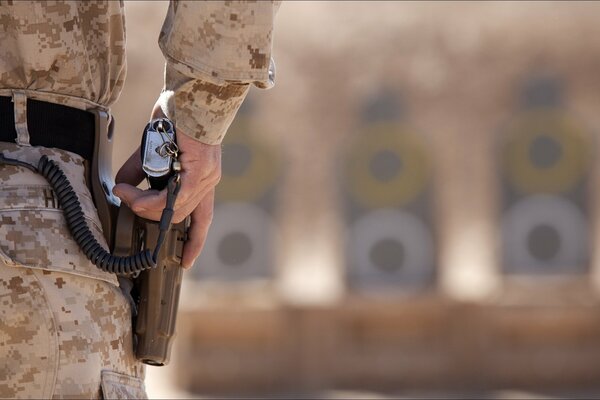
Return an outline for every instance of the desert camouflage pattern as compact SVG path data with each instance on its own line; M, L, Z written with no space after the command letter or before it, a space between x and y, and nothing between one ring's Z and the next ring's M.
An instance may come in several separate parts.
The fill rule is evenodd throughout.
M270 87L269 68L271 56L272 32L274 18L280 2L256 0L258 1L189 1L171 2L159 39L159 44L167 60L172 62L175 68L184 68L183 72L188 74L185 68L189 67L196 78L210 81L221 85L232 82L243 83L254 83L260 87Z
M170 65L166 65L166 80L171 86L173 90L163 90L160 99L161 107L166 116L176 122L177 132L192 134L197 139L207 144L220 144L249 90L249 84L239 84L217 85L207 81L191 79L186 75L181 73ZM188 117L179 118L183 115Z
M72 238L53 192L43 177L23 167L0 165L0 310L0 394L0 398L102 398L145 398L143 382L144 368L135 358L133 353L130 306L120 290L115 276L97 269L84 255ZM98 218L85 182L83 160L77 155L61 150L27 146L0 142L0 151L8 157L34 163L44 154L59 164L70 180L81 202L84 213L97 240L105 245Z
M271 56L273 21L279 2L257 1L172 1L160 33L159 43L166 60L165 89L161 98L164 112L175 121L181 132L208 144L216 144L220 142L251 84L264 88L273 86L273 70ZM123 87L126 69L124 7L121 1L102 0L98 1L54 1L50 2L0 1L0 96L12 96L16 90L30 98L61 104L85 110L95 108L107 109L116 101Z
M144 366L135 359L133 353L129 306L117 287L104 281L86 278L76 275L29 268L16 268L7 266L0 262L0 300L4 303L0 310L0 356L4 362L0 365L0 398L83 398L132 399L147 398L143 382Z
M130 376L106 370L102 372L102 393L104 399L142 399L147 397L145 391L143 384L143 380Z
M165 76L165 89L161 97L162 108L166 115L176 121L178 130L208 144L217 144L221 142L249 89L249 82L260 88L271 88L274 83L274 64L271 56L274 17L281 2L263 1L184 1L171 3L159 39L159 45L167 61Z
M0 165L0 245L0 258L8 265L59 271L100 279L113 284L118 285L115 275L100 270L88 260L71 235L55 195L45 178L23 167ZM35 165L42 155L46 155L57 163L65 173L78 196L85 216L96 239L106 248L108 247L101 232L101 226L89 191L86 186L83 160L80 156L63 150L40 147L29 147L8 143L0 142L0 151L7 157L25 161Z
M116 100L123 86L126 71L125 48L125 32L123 3L115 1L60 1L44 2L22 1L0 1L0 48L2 52L0 59L0 95L10 95L10 89L24 89L28 97L84 109L100 106L107 107Z
M15 128L17 134L17 138L16 143L23 145L29 145L30 139L27 123L27 98L25 94L21 92L14 92L12 100L14 112Z

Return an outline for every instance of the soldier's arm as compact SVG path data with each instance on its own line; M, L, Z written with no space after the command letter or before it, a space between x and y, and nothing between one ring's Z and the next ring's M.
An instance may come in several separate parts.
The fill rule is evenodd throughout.
M184 252L183 265L189 267L200 253L212 218L214 189L220 178L221 170L220 143L252 84L261 88L267 88L273 85L273 76L270 70L273 22L279 2L258 1L254 2L220 2L179 1L171 3L159 39L159 43L166 60L164 89L153 111L153 117L165 115L175 121L181 153L182 173L182 188L176 203L174 223L191 214L192 222ZM146 218L158 220L166 200L166 192L142 191L135 187L143 178L138 154L134 153L118 173L115 193L139 215Z

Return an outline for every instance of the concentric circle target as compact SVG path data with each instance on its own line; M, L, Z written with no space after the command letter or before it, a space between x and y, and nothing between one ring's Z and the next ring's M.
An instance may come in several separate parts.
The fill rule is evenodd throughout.
M382 209L368 213L356 221L350 232L350 242L353 262L353 266L350 272L351 279L367 283L371 281L414 284L425 283L433 277L434 251L433 240L426 225L413 214L391 209Z
M271 220L268 214L258 207L247 203L226 203L216 207L212 224L201 255L194 270L198 278L218 278L228 280L235 280L268 276L271 264L273 228Z
M356 200L365 207L371 208L394 207L402 206L412 201L423 192L429 177L429 165L424 146L416 135L406 130L402 125L382 123L369 127L367 131L358 138L350 153L347 166L349 191Z
M222 168L222 176L216 192L217 201L254 201L260 198L275 181L278 169L278 161L273 152L253 137L248 124L243 120L237 121L223 141Z
M588 138L583 130L564 114L553 111L537 111L526 114L512 123L508 130L510 136L507 140L504 157L505 168L510 183L519 191L526 194L543 193L563 193L571 189L582 179L590 160L590 146Z
M573 272L582 271L586 268L588 231L585 218L581 211L572 203L558 196L542 195L535 195L526 198L518 202L506 212L503 222L503 238L505 263L509 272Z

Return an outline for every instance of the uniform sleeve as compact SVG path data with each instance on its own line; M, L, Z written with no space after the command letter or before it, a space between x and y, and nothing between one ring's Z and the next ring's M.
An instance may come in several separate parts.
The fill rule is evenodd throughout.
M159 45L166 60L164 89L159 100L161 107L167 116L174 120L178 129L206 144L216 144L220 143L249 90L250 84L262 88L271 88L274 83L274 65L271 58L273 23L279 1L171 1L159 39Z

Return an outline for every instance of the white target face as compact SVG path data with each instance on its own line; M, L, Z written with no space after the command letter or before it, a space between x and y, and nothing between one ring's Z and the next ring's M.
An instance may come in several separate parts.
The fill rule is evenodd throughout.
M574 204L558 196L542 195L528 196L517 203L506 212L503 222L503 231L504 255L507 272L532 272L536 273L555 272L584 272L586 268L588 231L584 215Z
M434 270L434 244L429 230L425 224L413 214L397 210L387 209L383 209L368 213L359 219L353 226L350 233L350 243L352 247L352 255L350 277L355 283L386 283L414 285L426 284L433 278Z
M270 275L273 250L272 246L273 228L270 216L260 208L248 203L226 203L216 207L211 227L203 250L194 268L194 275L199 279L241 280L264 277Z

